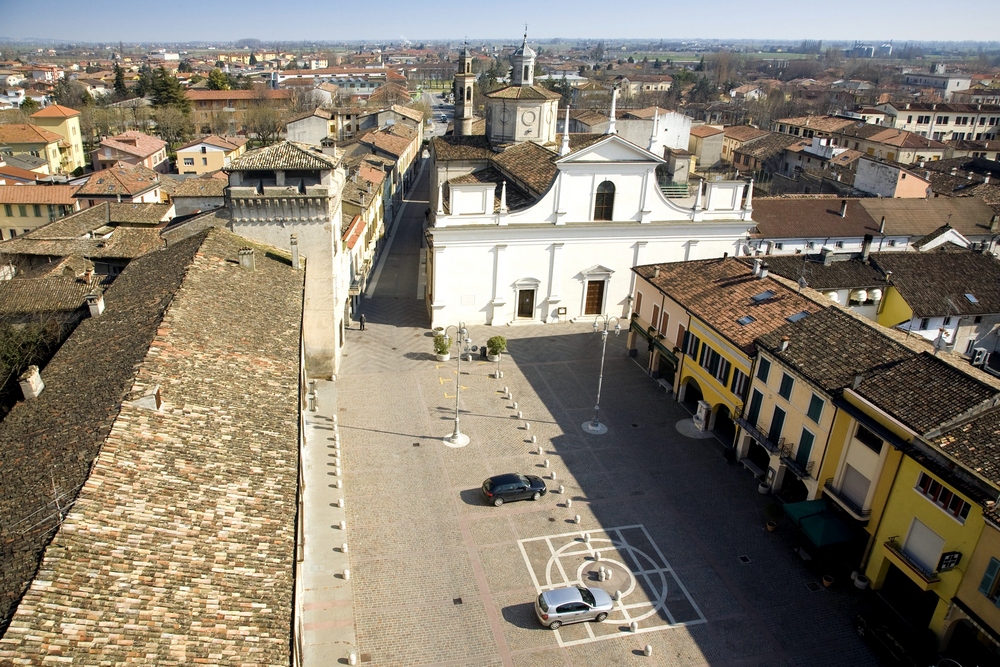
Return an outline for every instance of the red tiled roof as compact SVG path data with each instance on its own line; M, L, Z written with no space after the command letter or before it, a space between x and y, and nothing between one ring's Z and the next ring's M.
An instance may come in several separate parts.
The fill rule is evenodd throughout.
M53 104L30 115L31 118L68 118L81 115L79 111L63 106L57 104Z
M0 144L53 143L59 143L64 139L59 135L43 128L28 124L9 124L7 125L0 125Z
M292 92L288 90L267 90L263 91L251 90L228 90L224 91L210 90L186 90L185 95L189 100L196 101L235 100L235 99L246 100L259 99L262 95L266 99L290 99Z
M690 132L691 136L702 138L723 134L724 130L708 125L702 125L691 128Z
M73 197L79 186L71 185L1 185L0 190L0 204L35 204L74 205L77 201Z
M167 146L166 142L158 138L136 131L128 131L100 141L100 148L112 148L122 152L144 158L154 154Z

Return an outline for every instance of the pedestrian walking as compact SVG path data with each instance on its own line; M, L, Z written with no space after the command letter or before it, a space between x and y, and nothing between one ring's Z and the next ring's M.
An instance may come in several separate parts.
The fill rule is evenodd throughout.
M364 314L362 313L359 318L360 330L365 330L366 319Z

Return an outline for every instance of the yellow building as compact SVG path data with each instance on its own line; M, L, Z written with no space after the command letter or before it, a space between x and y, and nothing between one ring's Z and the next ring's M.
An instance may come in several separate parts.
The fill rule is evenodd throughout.
M28 124L9 124L0 126L0 144L13 155L26 154L46 160L51 174L62 173L69 173L63 166L63 152L69 150L69 144L59 134L43 128Z
M942 651L962 664L1000 664L1000 519L994 510L984 514L986 520L978 541L966 563L958 563L966 571L946 615L947 621L943 636Z
M81 210L84 206L81 201L73 198L79 186L63 185L0 185L0 239L6 240L20 236L70 213Z
M179 174L204 174L217 171L229 165L231 161L245 152L248 139L244 137L210 135L201 139L194 140L178 148L176 152L176 167Z
M70 108L55 104L34 113L30 117L35 125L55 133L63 138L68 147L63 150L62 157L62 171L69 173L86 166L86 159L83 149L82 138L80 126L80 112Z
M287 112L292 94L289 90L263 90L187 90L184 95L192 102L192 117L196 132L205 135L212 134L212 128L222 123L228 124L231 133L246 132L246 111L253 105L265 100L273 104L282 112Z
M639 266L633 269L637 276L628 345L637 357L639 339L645 340L649 355L644 365L651 374L656 373L696 415L696 425L716 431L726 444L732 444L735 429L733 419L742 414L753 358L756 354L754 339L785 324L789 318L797 319L819 311L824 307L767 275L758 262L754 267L734 258L715 259Z

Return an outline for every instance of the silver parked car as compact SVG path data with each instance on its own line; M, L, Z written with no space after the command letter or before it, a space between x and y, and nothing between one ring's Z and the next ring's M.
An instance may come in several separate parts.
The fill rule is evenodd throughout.
M602 623L613 609L614 602L607 592L599 588L590 589L585 587L565 587L544 592L537 597L535 604L536 614L542 625L554 630L565 624L592 620Z

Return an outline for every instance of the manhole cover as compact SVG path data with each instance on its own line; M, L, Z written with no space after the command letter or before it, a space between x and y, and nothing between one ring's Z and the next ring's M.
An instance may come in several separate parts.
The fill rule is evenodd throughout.
M457 598L453 598L453 604L456 605L462 605L463 601L461 597Z
M811 581L806 583L806 588L812 592L817 592L822 589L821 585L816 582Z
M737 558L741 561L739 562L746 564L751 562L751 560L749 556L745 555L741 555Z
M631 423L631 427L636 428L637 428L640 426L636 423Z
M550 522L556 522L557 520L557 519L553 517L549 517L548 520Z
M420 447L420 443L418 442L413 442L412 445L414 447Z

